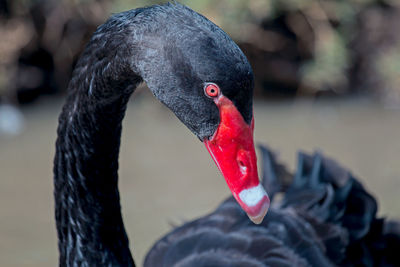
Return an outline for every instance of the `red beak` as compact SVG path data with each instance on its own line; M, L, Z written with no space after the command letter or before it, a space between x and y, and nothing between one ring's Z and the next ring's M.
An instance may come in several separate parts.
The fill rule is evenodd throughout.
M242 208L253 222L257 224L261 223L268 210L270 202L269 198L259 181L257 166L257 162L253 138L254 118L250 126L245 122L242 116L233 103L227 98L221 94L214 101L219 109L220 115L220 123L213 137L209 140L204 140L207 149L223 175L233 195Z

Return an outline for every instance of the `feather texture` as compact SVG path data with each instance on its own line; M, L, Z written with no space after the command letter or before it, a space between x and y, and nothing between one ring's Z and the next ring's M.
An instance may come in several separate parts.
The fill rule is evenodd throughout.
M177 228L157 242L150 251L145 260L144 266L337 266L398 266L400 261L395 255L395 249L400 243L399 224L393 221L387 222L376 217L377 206L375 200L352 174L334 161L318 153L311 155L299 152L297 170L291 180L284 166L277 162L273 153L267 147L261 147L263 159L263 182L273 200L272 205L262 224L254 226L231 196L219 206L213 213ZM278 193L284 195L280 201L275 198ZM384 224L389 230L385 233Z

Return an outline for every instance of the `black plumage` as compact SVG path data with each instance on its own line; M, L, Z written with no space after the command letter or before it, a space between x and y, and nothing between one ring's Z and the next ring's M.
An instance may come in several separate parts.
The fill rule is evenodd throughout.
M58 135L54 163L54 183L55 207L61 266L106 266L111 265L130 266L134 265L129 249L128 239L123 224L120 209L118 186L118 159L121 131L121 124L129 98L139 83L145 81L154 95L177 115L180 120L201 140L214 134L219 124L219 111L213 101L204 94L204 83L209 82L217 82L222 91L235 105L248 124L252 118L252 103L253 75L251 67L240 49L221 29L201 15L178 3L161 5L131 10L114 15L97 29L78 61L68 88L68 96L59 119Z
M254 225L232 197L223 202L213 213L177 228L156 243L147 256L144 266L288 266L400 266L400 261L395 252L400 245L400 223L376 218L377 205L375 200L351 173L332 160L319 153L312 155L299 153L296 173L292 177L281 164L277 163L275 156L269 149L261 146L264 166L263 181L264 185L268 190L272 200L272 205L261 225ZM277 194L281 194L281 199L275 200Z
M68 97L60 116L54 163L54 190L60 266L134 266L121 214L118 186L118 159L121 131L121 124L129 97L140 82L145 81L155 96L175 113L180 120L201 140L209 137L216 131L219 121L219 112L213 101L204 95L203 88L205 82L217 82L225 96L232 101L248 124L252 118L252 104L253 74L250 66L240 49L222 30L202 16L179 3L132 10L115 15L97 29L78 62L69 85ZM281 208L273 208L262 225L258 227L254 226L232 199L227 200L212 214L177 229L157 244L146 259L145 266L217 266L286 266L329 265L334 258L343 262L355 253L366 255L372 245L377 245L375 235L383 243L375 249L381 253L381 247L389 243L382 235L387 224L375 218L376 203L355 179L349 176L339 179L337 173L342 168L336 166L330 169L322 156L311 159L304 155L301 170L291 186L287 183L281 183L283 169L276 165L271 155L266 161L270 175L264 181L272 193L280 191L287 192ZM399 236L393 235L392 244L397 244ZM348 264L365 258L355 256ZM382 260L390 259L382 254Z

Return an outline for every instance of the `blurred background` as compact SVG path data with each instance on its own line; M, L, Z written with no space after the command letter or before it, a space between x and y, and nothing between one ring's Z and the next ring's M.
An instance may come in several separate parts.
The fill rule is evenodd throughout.
M317 148L350 169L377 198L380 206L380 215L400 218L400 34L400 0L245 0L195 1L187 0L180 2L203 14L227 32L240 46L252 64L256 79L255 98L256 142L264 143L279 152L280 158L290 169L294 169L297 149L311 152ZM113 13L164 1L104 0L0 0L0 266L55 266L57 262L57 242L53 216L52 162L58 115L61 110L71 73L79 55L95 29ZM202 144L142 86L135 94L130 103L125 121L120 159L120 185L124 218L135 259L140 263L151 244L175 225L202 215L214 209L229 193L224 181Z

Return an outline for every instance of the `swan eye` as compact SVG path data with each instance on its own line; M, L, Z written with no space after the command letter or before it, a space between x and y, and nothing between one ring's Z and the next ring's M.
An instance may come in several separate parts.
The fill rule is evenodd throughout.
M220 91L219 87L217 87L219 86L213 83L207 83L205 86L204 90L206 95L213 98L218 96Z

